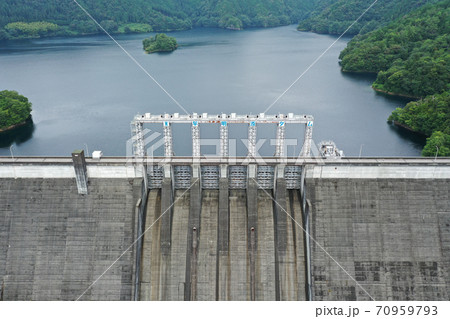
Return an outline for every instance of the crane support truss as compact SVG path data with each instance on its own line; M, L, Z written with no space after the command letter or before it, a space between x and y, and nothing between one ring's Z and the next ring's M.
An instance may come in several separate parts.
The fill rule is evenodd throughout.
M201 156L200 147L200 131L198 121L192 121L192 156L196 158L200 157Z
M303 146L300 155L302 157L310 157L311 153L312 135L313 125L313 121L308 121L306 125L304 140Z
M192 140L192 156L197 158L201 156L200 143L200 124L220 124L220 157L229 157L229 148L228 129L230 124L248 124L248 154L251 158L257 156L256 144L257 132L257 124L277 124L276 148L275 157L286 157L285 146L285 128L287 124L305 124L305 133L304 140L300 155L302 157L310 157L311 153L312 137L312 131L314 118L310 115L296 115L292 113L287 114L269 115L261 113L257 115L238 115L235 113L228 114L210 115L206 113L200 114L195 113L183 115L178 113L170 114L156 115L149 113L142 115L137 115L132 123L135 135L135 156L140 157L145 156L145 149L143 131L143 125L149 123L162 123L164 130L164 138L165 156L168 157L174 156L172 136L172 125L177 123L184 124L191 124Z
M173 149L172 130L171 123L168 121L164 121L163 126L164 124L163 134L164 132L164 149L165 157L170 157L174 155L173 153Z
M220 156L223 157L227 157L229 156L229 152L228 133L228 128L227 121L221 121L220 124Z
M248 156L251 157L256 157L256 142L257 136L256 121L252 121L249 123L248 132Z
M283 157L285 156L284 152L285 142L285 123L284 121L280 121L277 128L276 145L276 150L275 157Z
M143 128L143 123L141 122L135 121L132 126L132 130L134 130L135 138L136 136L135 145L135 156L138 157L144 157L145 155L144 139Z

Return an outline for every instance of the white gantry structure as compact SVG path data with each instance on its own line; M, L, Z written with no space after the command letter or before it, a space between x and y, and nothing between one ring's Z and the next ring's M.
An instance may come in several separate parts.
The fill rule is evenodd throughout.
M196 113L183 115L178 113L157 115L149 113L135 116L131 126L135 137L134 150L134 155L138 157L145 157L145 148L143 128L144 124L149 123L160 123L163 125L165 157L170 157L174 156L173 148L172 125L179 123L191 124L192 142L192 157L197 158L201 156L200 147L200 124L211 124L220 125L220 157L229 157L229 150L228 129L230 124L248 124L248 157L256 157L257 129L258 124L277 124L276 147L275 157L286 157L285 150L285 129L287 124L305 124L304 140L300 155L302 157L309 157L311 153L312 138L312 134L314 119L312 115L295 115L294 113L273 115L267 115L263 113L256 115L238 115L235 113L227 114L211 115L206 113L198 114Z

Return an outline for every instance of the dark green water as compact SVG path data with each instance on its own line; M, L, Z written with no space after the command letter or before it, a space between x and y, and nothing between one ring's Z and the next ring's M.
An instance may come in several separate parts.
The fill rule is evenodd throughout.
M106 36L88 37L30 40L0 44L0 89L16 90L28 97L33 104L33 124L22 127L16 132L0 135L0 155L10 156L9 146L14 144L14 155L68 155L76 148L100 149L107 155L126 155L126 142L130 137L130 122L136 113L183 112ZM189 112L228 113L261 113L336 39L331 36L297 32L294 25L278 28L249 30L238 32L214 29L200 29L173 33L181 46L174 53L146 55L142 49L142 40L146 35L123 35L116 38ZM343 74L338 66L338 54L348 43L348 38L339 41L268 113L296 113L313 115L315 119L313 138L316 143L331 138L348 155L357 156L362 148L362 156L418 156L423 145L423 139L388 125L386 120L392 110L407 103L402 99L380 96L369 87L374 77ZM176 155L189 155L191 146L188 125L174 129ZM231 128L230 137L237 138L238 153L244 152L244 146L238 138L245 138L246 130L242 127ZM275 138L274 127L262 127L258 129L258 138ZM210 138L219 137L218 128L202 128L202 133ZM295 126L287 129L288 138L302 137L300 128ZM262 155L272 155L274 148L267 141L261 149ZM290 156L299 151L299 147L291 146L288 151ZM160 127L150 128L161 131Z

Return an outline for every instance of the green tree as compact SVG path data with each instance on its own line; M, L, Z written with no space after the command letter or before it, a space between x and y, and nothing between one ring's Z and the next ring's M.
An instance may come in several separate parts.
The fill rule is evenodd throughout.
M29 118L32 109L32 105L27 98L19 94L15 91L9 91L5 90L0 92L0 130L16 125L23 123Z
M422 156L437 156L450 156L450 135L439 131L437 131L432 134L430 138L427 139L427 142L422 152Z
M0 29L0 42L1 40L5 40L9 39L9 35L4 29Z
M104 20L100 22L100 25L107 31L111 33L112 32L114 32L118 30L118 24L113 20Z

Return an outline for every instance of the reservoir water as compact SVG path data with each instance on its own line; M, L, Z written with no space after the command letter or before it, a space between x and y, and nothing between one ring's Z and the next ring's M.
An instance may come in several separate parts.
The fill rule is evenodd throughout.
M126 155L126 142L130 137L130 122L137 113L184 113L108 36L99 35L86 37L25 40L16 42L0 43L0 90L15 90L28 97L33 104L33 123L7 134L0 134L0 156L10 156L10 145L16 156L48 155L67 156L75 149L102 150L106 156ZM215 29L197 29L169 34L177 38L180 48L169 54L144 54L141 41L150 34L119 35L115 38L129 53L173 95L188 112L255 114L262 112L323 52L335 41L336 37L295 31L295 25L277 28L234 31ZM286 113L312 114L315 118L313 137L316 143L330 138L349 156L415 156L419 156L424 143L422 138L387 124L386 119L393 110L406 104L406 100L378 95L370 86L375 77L371 76L343 74L340 70L337 56L351 38L342 38L272 107L268 114ZM177 155L190 155L190 126L174 127L175 151ZM275 127L259 127L258 138L275 138ZM229 138L245 138L246 128L239 126L231 129ZM218 127L203 127L202 135L212 139L219 136ZM287 128L287 138L297 138L303 135L301 127ZM262 155L273 155L274 148L267 140L261 149ZM238 139L237 146L239 155L245 152L245 146ZM299 153L299 147L290 146L287 155ZM162 131L163 128L151 126L151 130ZM209 154L208 146L201 150Z

